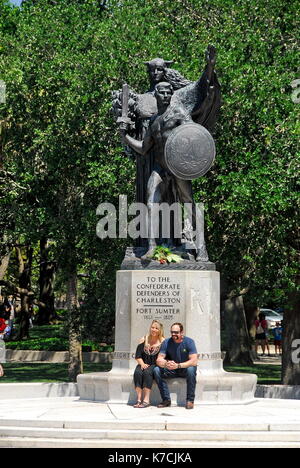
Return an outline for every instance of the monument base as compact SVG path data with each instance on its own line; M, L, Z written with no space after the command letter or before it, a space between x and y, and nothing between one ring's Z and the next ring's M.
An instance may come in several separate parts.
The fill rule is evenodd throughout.
M257 380L257 376L253 374L227 373L223 371L212 375L198 375L196 389L195 404L248 404L254 401L254 397ZM134 388L133 377L125 373L116 373L112 372L83 374L79 376L77 381L80 397L84 400L88 400L111 403L121 403L130 405L136 403L136 393ZM186 383L185 379L167 379L170 392L172 403L181 406L185 406L186 402ZM154 383L151 393L150 402L153 405L158 405L162 400L156 383Z
M255 375L228 373L223 370L220 329L220 280L218 271L208 270L173 269L171 270L161 269L156 261L156 270L149 269L137 270L123 270L117 272L117 279L115 349L112 370L107 373L92 373L78 376L78 385L80 397L87 400L116 403L117 402L130 404L136 401L133 379L134 370L137 364L134 358L136 348L142 337L146 335L153 320L157 320L163 324L166 338L170 336L170 326L175 322L182 322L186 336L194 339L198 353L198 366L195 404L211 403L216 404L239 404L253 402L257 378ZM186 379L169 379L168 382L173 401L180 405L186 405ZM157 387L154 383L150 398L153 405L160 403L161 398Z

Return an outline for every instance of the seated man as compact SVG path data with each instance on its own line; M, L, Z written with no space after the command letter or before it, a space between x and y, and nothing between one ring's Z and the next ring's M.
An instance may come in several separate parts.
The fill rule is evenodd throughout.
M168 386L165 380L167 378L185 378L187 382L187 396L186 409L193 409L194 405L196 381L197 365L198 356L194 340L183 335L183 325L180 323L174 323L171 327L171 338L165 340L162 344L160 352L157 359L157 366L154 370L154 376L160 391L163 402L157 406L160 408L171 406L171 401Z

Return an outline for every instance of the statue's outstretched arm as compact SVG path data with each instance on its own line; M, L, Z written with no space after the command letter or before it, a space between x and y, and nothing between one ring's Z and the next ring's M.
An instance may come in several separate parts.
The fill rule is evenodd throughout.
M213 76L215 68L216 60L216 49L214 46L210 45L207 47L206 54L206 61L207 63L205 71L206 73L206 78L209 85L212 83Z
M206 51L206 66L202 75L196 84L197 90L197 100L191 114L194 121L204 126L210 131L212 131L216 122L221 103L220 96L221 98L221 89L215 72L216 56L216 51L215 46L209 45Z

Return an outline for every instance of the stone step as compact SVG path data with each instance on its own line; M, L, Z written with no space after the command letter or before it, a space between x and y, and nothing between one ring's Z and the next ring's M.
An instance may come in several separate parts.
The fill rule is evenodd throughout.
M227 423L215 421L214 423L208 422L187 422L186 420L168 421L164 420L160 422L149 420L145 421L137 420L90 421L33 419L2 419L0 421L0 427L34 428L38 428L45 429L49 428L54 429L68 429L85 430L89 429L96 430L124 430L149 431L149 425L152 431L189 431L194 432L198 431L205 432L255 432L259 433L264 432L291 432L300 433L300 423L276 424L277 423L243 423L239 422L235 423Z
M64 397L79 396L77 383L70 383L66 382L62 383L37 383L1 383L0 388L0 400L20 399L45 398ZM255 394L255 398L295 399L300 400L300 386L270 385L257 385ZM215 402L206 402L210 404Z
M25 399L51 398L64 397L74 397L78 396L78 387L76 383L63 382L61 383L53 383L36 382L32 383L1 383L0 388L0 400Z
M216 441L225 442L229 441L240 442L278 442L298 442L300 448L300 431L232 431L212 430L208 431L170 430L126 430L117 428L104 430L102 429L75 429L32 427L0 426L0 442L7 438L20 438L65 439L102 440L103 443L112 441L123 440L127 442L132 441L137 442L141 440L151 442L156 441L162 443L173 440L179 442L198 441L202 442L207 441Z
M119 439L113 441L103 440L64 439L39 438L21 437L6 437L0 439L0 448L105 448L120 449L124 448L128 449L147 448L177 449L202 448L300 448L300 442L295 442L283 441L274 443L273 441L264 442L258 441L200 441L191 441L187 440L183 441L173 440L164 441L154 440L146 440L140 439L134 441Z

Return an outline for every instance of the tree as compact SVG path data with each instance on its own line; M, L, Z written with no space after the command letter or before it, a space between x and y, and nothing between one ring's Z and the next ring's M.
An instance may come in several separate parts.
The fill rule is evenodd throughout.
M39 290L39 309L36 321L39 325L48 324L55 318L54 295L54 290L55 274L57 266L55 261L51 260L49 254L50 247L48 239L44 237L40 240L40 261Z
M99 84L103 75L101 53L98 40L93 45L93 37L102 34L98 6L95 2L83 2L79 8L77 2L61 2L50 7L48 3L42 1L23 10L18 27L18 39L10 38L16 48L13 61L3 53L3 71L7 65L6 75L10 96L5 115L11 123L12 129L8 136L6 167L10 167L17 176L23 180L27 190L19 198L26 197L26 204L19 203L15 215L17 228L30 242L37 242L41 239L51 239L59 267L65 271L68 288L68 300L71 361L69 378L73 380L81 369L80 340L80 312L78 308L77 274L85 260L85 256L87 230L92 230L95 243L95 210L102 197L106 197L111 191L110 183L116 178L108 156L113 150L107 152L110 129L104 116L108 110L110 95L107 89L100 89ZM132 164L125 159L118 167L119 178L124 170ZM103 102L99 113L98 106L102 98ZM26 119L23 112L24 104L27 111ZM129 177L125 177L126 185Z
M223 333L223 348L226 352L224 364L229 365L238 365L251 366L253 363L251 352L251 342L246 321L246 318L243 300L243 296L227 298L224 302L223 319L224 332Z
M9 1L10 0L0 0L0 34L5 33L13 33L15 30L15 26L19 12L18 13L18 8L14 7Z

